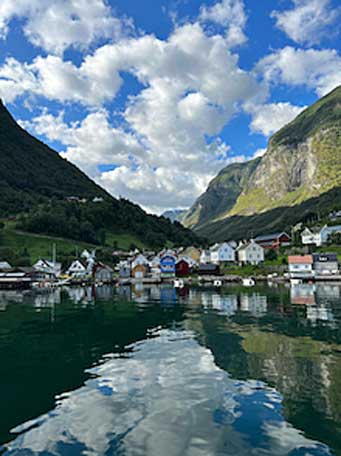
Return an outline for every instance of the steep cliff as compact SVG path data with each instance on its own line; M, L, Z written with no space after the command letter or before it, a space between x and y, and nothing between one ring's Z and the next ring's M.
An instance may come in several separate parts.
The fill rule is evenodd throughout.
M244 164L242 169L250 171L240 182L240 187L235 192L235 164L224 169L189 211L185 219L185 224L194 228L204 234L212 233L212 223L224 223L231 228L231 217L244 217L244 226L240 227L243 235L253 229L250 218L268 213L267 217L273 226L278 225L273 217L278 217L276 208L285 208L289 210L303 204L312 211L317 203L319 197L341 187L341 86L301 113L295 120L283 128L270 139L267 151L261 159ZM224 187L213 201L212 190L220 176L226 176ZM325 198L333 205L329 197Z

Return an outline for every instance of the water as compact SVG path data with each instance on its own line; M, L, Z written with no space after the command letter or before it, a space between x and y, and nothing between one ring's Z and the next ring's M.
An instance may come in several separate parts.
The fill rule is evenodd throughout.
M117 455L138 456L283 455L300 456L341 455L341 287L325 285L315 286L306 285L291 289L262 287L247 289L228 287L218 291L207 288L182 289L179 293L169 287L69 289L46 292L0 292L0 437L3 453L9 455Z

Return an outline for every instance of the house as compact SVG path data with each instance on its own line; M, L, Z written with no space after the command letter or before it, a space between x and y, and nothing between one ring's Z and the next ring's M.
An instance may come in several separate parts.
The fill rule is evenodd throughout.
M202 263L204 264L200 264L198 268L198 275L220 275L220 269L219 265L210 263Z
M144 264L136 264L134 268L133 266L131 273L131 276L136 279L141 279L141 280L147 276L148 270L147 266Z
M200 257L200 263L203 264L207 264L211 262L211 254L210 250L202 250Z
M225 242L225 243L218 244L220 243L214 245L210 250L210 258L212 263L217 264L225 263L230 262L234 262L235 260L235 250L230 244Z
M185 277L189 275L191 270L191 267L189 261L184 258L180 258L176 263L176 277Z
M280 233L269 234L267 235L257 236L254 240L257 244L261 246L265 249L277 249L282 246L286 246L290 245L291 241L291 237L286 233L284 232L278 232Z
M126 262L126 263L121 264L119 268L119 277L125 279L126 279L130 278L131 274L131 269L130 264Z
M101 203L105 200L101 197L94 197L92 200L93 203Z
M160 265L161 275L165 277L174 277L176 272L176 263L177 259L175 255L171 251L167 251L161 256L160 261Z
M320 246L327 243L330 236L335 233L341 233L341 225L334 226L330 226L326 225L322 227L318 227L310 228L306 227L301 234L302 243L305 245L313 245Z
M34 269L42 274L46 279L59 277L61 273L62 267L61 263L56 262L43 259L39 259L33 266Z
M299 285L295 285L291 286L290 291L291 303L297 305L316 305L315 291L316 291L315 285L305 284L301 284Z
M88 264L85 262L78 259L74 261L73 261L69 268L67 269L66 274L71 277L74 278L84 278L88 276L91 276L92 272L92 268L88 268Z
M104 264L100 262L97 262L94 267L93 270L93 276L95 281L98 282L103 282L108 283L113 281L113 275L114 277L113 271L109 266Z
M294 256L288 256L289 273L291 278L300 277L309 277L313 276L313 255L298 255Z
M337 274L338 272L338 257L336 253L315 253L317 254L313 254L313 268L315 272L315 274Z
M143 265L147 267L149 264L148 259L142 254L136 254L138 255L134 256L131 262L131 266L132 270L138 265Z
M0 271L12 270L12 266L6 261L0 261Z
M242 242L237 248L238 262L241 264L246 264L257 265L264 261L264 248L258 244L252 239L252 240L244 244Z
M14 269L0 272L0 289L27 289L31 287L32 282L32 278L24 271L19 268Z

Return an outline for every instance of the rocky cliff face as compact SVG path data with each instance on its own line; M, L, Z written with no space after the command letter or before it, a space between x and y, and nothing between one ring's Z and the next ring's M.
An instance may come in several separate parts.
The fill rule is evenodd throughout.
M339 87L303 112L291 123L282 129L270 139L268 148L266 153L261 159L238 166L242 177L237 179L235 165L228 166L213 180L208 189L198 200L186 216L184 224L205 232L205 226L214 222L226 220L234 216L252 216L283 207L293 207L341 186L341 87ZM219 184L224 176L223 185ZM220 192L215 191L217 184Z

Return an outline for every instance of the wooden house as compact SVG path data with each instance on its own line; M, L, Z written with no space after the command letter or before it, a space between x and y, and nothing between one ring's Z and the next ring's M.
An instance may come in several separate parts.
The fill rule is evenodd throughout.
M176 263L177 259L175 255L171 252L167 251L161 256L160 261L160 265L161 275L164 277L174 277L176 273Z
M67 275L73 278L84 278L91 275L93 270L89 270L88 267L87 263L84 262L78 259L74 261L73 261L69 267L66 272Z
M228 243L216 243L210 250L210 261L215 264L221 264L225 263L234 262L235 260L235 249Z
M182 258L176 262L176 277L185 277L189 275L191 271L190 263L186 260L186 259Z
M148 270L147 266L143 264L136 264L132 269L131 274L132 278L139 279L143 279L147 276Z
M238 260L240 264L246 264L257 265L264 261L264 251L263 247L258 244L253 240L252 240L244 244L242 242L237 249Z
M113 281L114 274L113 269L103 263L100 262L96 262L93 269L93 277L96 282L100 282L109 283Z
M261 246L265 249L277 249L282 246L286 246L290 245L291 241L291 237L286 233L284 232L278 232L280 233L269 234L267 235L257 236L254 240L257 244Z
M313 255L313 268L316 274L338 274L338 258L337 253L317 253Z
M313 277L313 255L295 255L288 257L289 273L291 278L304 277Z

